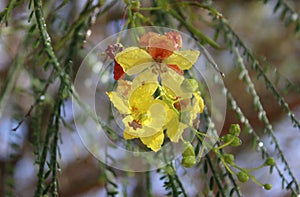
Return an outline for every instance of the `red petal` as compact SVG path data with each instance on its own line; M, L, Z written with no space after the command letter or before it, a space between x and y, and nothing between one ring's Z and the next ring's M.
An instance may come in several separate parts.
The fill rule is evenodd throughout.
M160 36L156 35L158 36L153 36L149 41L149 49L148 51L151 56L156 60L160 60L164 59L168 57L173 53L174 49L174 41L167 38L168 37L164 35Z
M184 71L183 73L183 69L182 71L177 65L172 64L168 64L167 66L177 72L178 74L183 75Z
M122 66L121 68L120 64L118 64L115 60L114 63L115 61L114 70L114 79L116 80L120 80L118 79L122 78L123 75L124 77L124 72Z

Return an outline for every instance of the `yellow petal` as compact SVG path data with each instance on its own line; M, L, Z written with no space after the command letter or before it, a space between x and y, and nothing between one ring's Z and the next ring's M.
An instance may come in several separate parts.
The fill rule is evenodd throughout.
M156 83L157 85L158 81L158 75L153 73L152 69L149 68L140 73L133 79L132 84L132 88L133 90L140 86L144 85L142 84L151 83Z
M131 115L128 115L122 120L125 127L124 134L123 134L125 139L126 136L129 139L144 137L148 137L153 135L157 133L157 130L156 130L152 128L148 127L145 125L139 123L135 120L134 119Z
M130 112L128 105L128 102L121 96L116 92L112 91L113 92L107 92L106 94L109 96L110 100L117 109L121 114L129 114Z
M202 98L203 97L201 97L199 92L198 92L194 93L194 95L196 100L196 104L197 104L199 108L198 113L202 113L204 109L204 102Z
M171 64L176 65L181 69L183 70L187 70L191 68L192 66L197 60L200 54L200 51L194 50L185 50L183 51L174 51L173 54L164 60L163 63L167 64Z
M184 81L184 77L181 75L180 75L171 69L167 69L167 72L164 72L160 74L163 87L165 88L170 97L170 98L175 97L179 98L180 96L181 100L183 98L189 98L193 95L190 93L186 92L185 93L181 87L181 83Z
M127 140L133 139L137 138L137 137L130 134L126 131L124 131L123 134L124 139Z
M137 47L129 47L118 53L115 57L115 59L120 65L123 69L125 73L126 73L129 75L137 74L138 73L145 69L145 68L150 66L154 61L150 54L149 54L144 50Z
M158 84L156 83L145 83L147 84L143 84L135 89L130 96L129 100L129 104L131 108L134 108L131 110L138 110L142 112L148 110L150 105L151 105L153 100L154 100L153 95L156 90L158 86Z
M179 116L172 110L170 110L169 109L168 114L169 121L166 126L167 134L171 141L174 142L178 142L178 141L182 134L184 130L187 126L186 125L179 122Z
M137 124L137 123L134 122L134 118L130 115L129 115L125 117L124 117L122 121L125 127L124 133L129 134L127 135L134 136L136 138L140 137L139 136L143 131L143 130L142 126Z
M181 119L182 117L183 122L188 123L191 125L193 124L193 120L195 120L196 119L198 114L203 112L204 108L204 103L202 98L199 93L200 92L197 92L193 94L194 96L189 106L182 111L185 111L181 113L182 115Z
M129 95L131 90L132 84L132 82L127 80L120 79L116 82L118 83L116 90L116 92L120 95L121 95L126 99L128 100Z
M154 129L159 130L163 127L165 123L167 118L167 114L166 109L167 106L162 104L163 103L154 102L150 107L149 109L150 121L146 126Z
M163 144L164 138L164 136L163 131L160 131L155 134L151 136L147 137L142 137L140 138L143 144L145 144L147 147L156 152L160 149L162 144Z

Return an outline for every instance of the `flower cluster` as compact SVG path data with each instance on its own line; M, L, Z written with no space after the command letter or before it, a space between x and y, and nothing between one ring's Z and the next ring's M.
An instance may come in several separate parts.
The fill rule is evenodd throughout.
M124 131L123 135L126 140L137 138L150 149L157 152L161 147L165 139L165 134L173 142L178 142L186 128L192 127L194 122L197 118L198 114L202 112L204 107L204 103L200 95L198 88L198 82L193 79L186 79L183 74L184 70L189 70L197 60L200 52L193 50L179 50L182 45L182 40L179 33L172 31L162 35L150 31L139 38L139 47L130 47L126 48L114 56L115 66L114 77L117 81L117 87L115 91L108 92L107 94L115 107L123 117ZM133 80L124 80L125 75L133 76Z

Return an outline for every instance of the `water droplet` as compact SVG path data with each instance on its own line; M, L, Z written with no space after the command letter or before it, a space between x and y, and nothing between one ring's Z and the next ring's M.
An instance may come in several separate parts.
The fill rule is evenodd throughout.
M298 14L296 13L294 13L291 17L292 20L295 21L298 19Z
M258 145L260 148L264 146L263 142L259 142Z
M45 99L45 95L41 95L40 98L41 102L42 101Z
M86 33L86 38L90 37L92 32L91 29L88 29Z
M243 124L245 121L245 117L243 115L240 120Z
M272 125L269 124L268 126L267 124L267 128L270 132L272 129Z

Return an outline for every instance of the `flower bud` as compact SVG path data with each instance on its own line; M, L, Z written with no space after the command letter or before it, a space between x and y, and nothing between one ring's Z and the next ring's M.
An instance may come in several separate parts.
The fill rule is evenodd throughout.
M167 165L164 169L167 174L171 176L174 175L175 175L175 170L169 165Z
M235 137L231 134L227 134L223 136L222 135L221 140L225 143L226 143L232 140L232 138L233 138Z
M189 168L193 166L196 162L195 151L194 153L194 148L190 142L185 142L183 145L183 150L182 157L183 155L182 161L182 165L187 168Z
M183 166L186 168L189 168L196 164L196 160L195 156L187 156L182 158L182 163L181 161L182 165Z
M240 146L242 143L241 139L237 137L234 137L232 143L229 145L234 146Z
M239 172L237 175L239 181L243 183L248 182L249 178L249 176L244 172Z
M234 164L234 155L230 154L225 154L224 157L225 162L229 164Z
M272 185L270 184L264 184L263 188L267 190L271 190L272 189Z
M184 79L184 80L181 85L181 89L185 92L193 92L197 91L198 87L198 82L194 79Z
M186 142L183 144L183 151L182 156L184 157L191 156L195 156L194 147L190 144L192 143Z
M239 124L233 124L230 126L229 133L235 136L239 136L240 132L240 128Z
M139 10L140 6L140 2L137 0L136 1L132 1L131 4L131 8L132 12L137 12Z
M272 166L276 165L275 164L275 161L273 157L271 157L267 158L267 160L265 161L265 165Z

